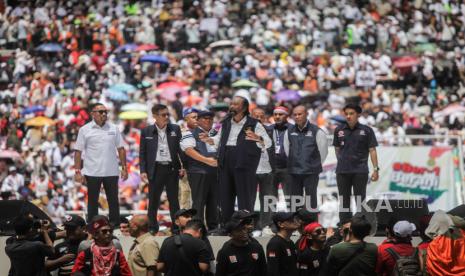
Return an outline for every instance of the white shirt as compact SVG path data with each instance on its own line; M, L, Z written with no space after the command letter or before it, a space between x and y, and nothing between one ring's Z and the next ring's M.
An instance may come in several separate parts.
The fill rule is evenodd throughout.
M261 156L259 162L257 169L256 174L267 174L272 172L272 169L269 160L268 150L262 150Z
M188 148L195 148L196 144L196 141L192 133L189 129L187 129L182 131L182 137L180 142L180 146L181 150L185 152Z
M316 141L318 149L320 154L321 162L323 164L327 156L328 152L328 141L326 133L320 129L320 130L317 131L316 137ZM286 156L289 156L289 144L288 129L284 134L284 139L283 143L284 149Z
M155 124L156 129L157 127L158 139L158 144L157 149L156 162L172 162L168 144L166 130L166 125L165 127L161 129Z
M83 172L84 175L101 177L110 176L119 176L119 169L117 149L124 147L124 142L120 132L115 125L107 122L101 127L93 121L80 128L74 149L83 152L84 165Z
M246 121L247 117L245 117L237 123L231 118L231 127L229 135L225 146L237 146L237 140L238 136L244 125ZM262 124L258 122L256 125L254 132L259 136L263 138L264 146L265 144L265 149L271 147L272 143L265 129ZM221 135L222 129L220 129L217 135L212 138L216 147L218 147L220 142ZM257 141L257 147L262 148L261 144Z
M24 186L24 179L23 175L22 175L18 173L17 172L15 176L11 174L6 177L3 182L1 186L1 192L13 192L13 193L17 192L20 187Z

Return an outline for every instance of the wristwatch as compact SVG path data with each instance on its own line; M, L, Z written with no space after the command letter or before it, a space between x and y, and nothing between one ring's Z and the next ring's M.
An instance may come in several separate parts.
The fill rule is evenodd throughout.
M380 168L377 166L373 168L375 169L374 170L378 172L379 172Z

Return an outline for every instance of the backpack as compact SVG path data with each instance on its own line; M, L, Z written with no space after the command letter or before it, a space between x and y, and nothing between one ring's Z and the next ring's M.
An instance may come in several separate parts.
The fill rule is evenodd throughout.
M397 253L393 248L387 248L386 251L393 257L395 261L395 265L392 274L394 276L420 276L422 275L420 263L418 255L418 250L416 247L413 254L409 256L402 256Z
M92 275L93 263L93 255L91 249L92 248L88 248L84 250L85 258L85 265L81 271L84 275ZM120 260L119 262L120 256L120 251L121 250L117 249L117 253L116 260L114 267L112 268L111 275L114 276L119 276L121 275L120 266Z

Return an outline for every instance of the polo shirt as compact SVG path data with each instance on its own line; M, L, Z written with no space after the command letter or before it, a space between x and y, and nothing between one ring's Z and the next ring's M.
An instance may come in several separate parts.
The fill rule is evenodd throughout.
M159 246L154 236L149 233L147 233L135 239L134 243L129 252L128 259L128 263L131 270L133 276L147 276L147 267L155 267L158 259L159 253Z
M346 122L336 128L334 133L333 146L340 149L337 158L337 162L336 173L369 173L368 166L369 149L379 146L373 130L368 126L358 123L351 129Z
M119 161L117 151L117 149L124 147L124 142L121 134L116 125L107 122L101 127L94 122L96 121L92 121L80 128L74 149L83 152L84 166L82 173L85 175L97 177L119 176Z

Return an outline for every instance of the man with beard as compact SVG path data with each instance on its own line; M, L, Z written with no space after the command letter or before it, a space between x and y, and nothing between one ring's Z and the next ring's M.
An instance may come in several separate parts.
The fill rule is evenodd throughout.
M283 189L284 195L291 195L290 189L290 185L289 176L287 169L287 157L285 153L283 144L284 142L284 135L289 126L288 119L289 112L287 108L283 106L276 106L273 112L273 118L276 123L270 126L273 131L273 139L275 147L275 169L273 177L274 188L275 187L277 188L279 183L281 183Z
M329 247L325 247L326 236L326 232L324 228L317 222L313 222L305 226L303 236L299 241L297 245L298 249L297 255L299 275L302 276L312 276L325 275L326 261L329 251Z
M235 200L237 195L238 209L253 210L254 200L253 196L257 186L255 175L262 152L271 146L271 141L263 125L255 119L249 116L249 100L245 97L239 96L235 96L231 103L229 115L222 122L222 126L218 134L214 137L210 138L204 133L199 135L201 140L208 143L213 144L218 147L218 158L220 189L220 204L222 212L222 223L229 221L234 211Z

